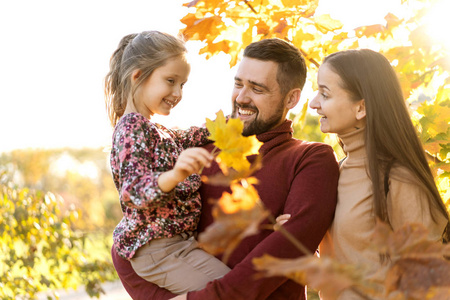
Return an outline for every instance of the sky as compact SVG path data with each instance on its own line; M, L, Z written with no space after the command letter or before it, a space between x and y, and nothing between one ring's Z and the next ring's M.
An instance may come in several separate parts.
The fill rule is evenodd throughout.
M103 91L103 80L108 70L109 58L124 35L149 30L158 30L175 34L184 26L179 20L189 11L181 5L188 0L129 0L125 1L111 0L15 0L0 2L0 35L2 39L0 50L0 152L28 148L95 147L107 147L110 143L112 131L105 109ZM170 127L174 126L183 127L202 124L206 117L213 119L220 108L226 113L231 113L231 93L235 68L229 69L229 57L223 54L208 60L197 54L202 45L198 42L187 42L191 71L189 80L184 89L183 99L169 116L151 119ZM363 24L382 22L386 12L385 7L400 0L321 0L319 7L321 11L341 20L348 26L356 27Z

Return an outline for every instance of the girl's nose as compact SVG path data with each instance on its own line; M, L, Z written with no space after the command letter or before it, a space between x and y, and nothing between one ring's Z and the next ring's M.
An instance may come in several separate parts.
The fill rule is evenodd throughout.
M180 100L182 96L182 91L181 87L175 87L172 94L177 100Z

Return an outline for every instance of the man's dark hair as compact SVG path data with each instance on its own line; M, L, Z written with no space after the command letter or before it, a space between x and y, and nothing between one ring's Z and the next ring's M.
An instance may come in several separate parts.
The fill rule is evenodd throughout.
M286 95L291 90L295 88L303 89L304 83L305 85L307 71L305 61L300 51L296 47L284 40L276 38L271 38L252 43L245 48L244 53L244 57L252 58L264 61L272 61L278 64L277 81L280 87L282 95Z

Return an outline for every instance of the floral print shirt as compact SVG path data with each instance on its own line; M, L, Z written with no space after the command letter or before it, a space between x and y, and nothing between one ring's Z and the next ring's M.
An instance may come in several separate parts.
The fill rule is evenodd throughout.
M172 191L165 193L159 187L157 182L160 174L173 168L181 151L189 147L199 146L212 142L208 139L209 133L206 128L192 127L186 130L171 130L161 125L153 123L138 113L129 113L121 118L114 129L110 161L113 179L119 194L123 217L115 229L113 235L114 244L118 254L127 259L132 259L137 249L152 239L172 237L182 232L195 230L201 213L201 200L198 192L201 182L200 176L196 174L190 176L176 186Z

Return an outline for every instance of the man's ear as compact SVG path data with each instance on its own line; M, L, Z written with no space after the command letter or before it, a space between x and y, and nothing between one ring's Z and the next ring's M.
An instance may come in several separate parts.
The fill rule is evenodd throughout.
M137 81L140 76L141 76L142 72L140 69L137 69L133 71L131 75L131 82L134 83Z
M365 118L366 116L365 100L363 99L361 100L360 100L356 107L356 118L357 120L361 120Z
M286 107L287 109L291 109L295 107L298 103L300 99L301 93L301 89L299 88L295 88L290 91L287 96Z

